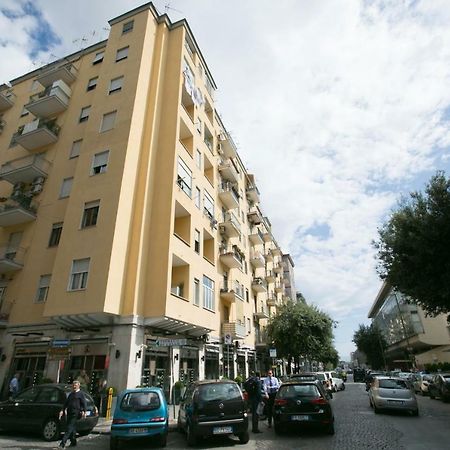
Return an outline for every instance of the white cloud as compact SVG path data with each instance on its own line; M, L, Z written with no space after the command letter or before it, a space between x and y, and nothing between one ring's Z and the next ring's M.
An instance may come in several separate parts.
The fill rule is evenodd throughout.
M265 0L230 1L208 0L173 0L168 11L173 20L187 18L218 85L218 108L239 145L242 159L256 175L262 195L262 205L284 250L292 253L296 263L297 286L305 296L340 320L356 311L352 325L363 322L380 284L375 273L374 252L370 244L381 221L394 204L399 191L408 192L424 172L449 168L450 129L447 117L450 103L450 9L446 0L408 1L309 0L276 2ZM102 1L79 1L68 10L66 3L41 0L36 3L44 9L45 17L63 39L63 45L51 52L60 56L78 48L73 40L85 36L93 42L104 33L107 20L136 6L141 2L109 1L107 9ZM15 63L0 66L0 77L11 78L29 69L23 33L1 19L0 28L10 30L8 46L0 48L2 59ZM347 325L336 330L338 347L347 356L353 331L347 321ZM308 230L316 224L328 224L330 234L324 239L310 235ZM157 0L156 5L164 12L164 2Z

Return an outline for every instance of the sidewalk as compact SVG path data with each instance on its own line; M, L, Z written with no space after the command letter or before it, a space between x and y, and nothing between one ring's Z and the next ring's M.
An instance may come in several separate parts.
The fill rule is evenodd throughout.
M93 428L92 434L110 434L111 430L112 419L108 420L104 417L100 417L97 425ZM169 405L169 431L175 431L177 427L177 421L178 415L179 405ZM175 413L174 411L175 408Z

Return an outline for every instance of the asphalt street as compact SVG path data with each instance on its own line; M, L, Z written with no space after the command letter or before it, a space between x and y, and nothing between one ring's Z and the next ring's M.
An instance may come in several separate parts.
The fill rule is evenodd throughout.
M261 434L252 434L248 444L240 445L236 439L220 438L204 441L197 446L198 449L254 449L263 450L306 449L310 450L321 449L355 450L364 449L377 449L414 450L418 449L439 450L450 448L450 404L424 397L418 396L420 412L419 417L393 413L375 415L369 404L368 397L363 384L349 382L346 386L346 390L335 394L332 402L336 420L336 434L332 436L315 432L304 432L290 433L280 437L275 435L272 429L268 429L265 422L260 423ZM37 450L54 448L57 443L42 442L38 437L29 435L24 436L0 433L0 449L11 450ZM86 449L109 450L109 434L92 434L78 439L78 450ZM167 448L176 449L187 449L185 436L177 432L170 432ZM152 442L145 441L137 443L126 443L120 447L125 450L152 448L159 448Z

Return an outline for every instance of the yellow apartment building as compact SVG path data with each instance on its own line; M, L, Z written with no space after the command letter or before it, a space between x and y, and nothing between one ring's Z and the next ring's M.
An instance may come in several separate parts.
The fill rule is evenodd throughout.
M245 376L253 369L265 370L270 361L264 328L270 316L285 299L282 253L272 234L269 220L262 213L254 174L246 172L235 147L215 108L216 85L186 20L173 23L148 3L111 20L109 38L0 86L0 378L4 391L13 372L21 372L23 387L47 378L68 383L84 369L93 394L102 380L119 389L157 383L169 394L176 380Z

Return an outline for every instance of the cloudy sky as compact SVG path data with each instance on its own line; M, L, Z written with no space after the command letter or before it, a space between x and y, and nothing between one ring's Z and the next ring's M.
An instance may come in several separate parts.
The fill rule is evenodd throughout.
M284 251L291 254L295 262L297 287L309 302L315 303L340 323L335 331L337 349L345 360L354 347L351 340L358 323L366 323L367 312L380 286L371 241L377 237L377 228L388 216L400 195L422 187L437 169L450 174L450 3L446 0L244 0L158 0L154 3L160 12L167 11L173 21L183 18L188 20L218 86L217 107L238 145L241 157L249 170L255 173L262 198L263 211L271 219L274 233ZM0 0L0 80L8 80L107 37L108 20L144 3L139 1L103 0L54 1L50 0Z

